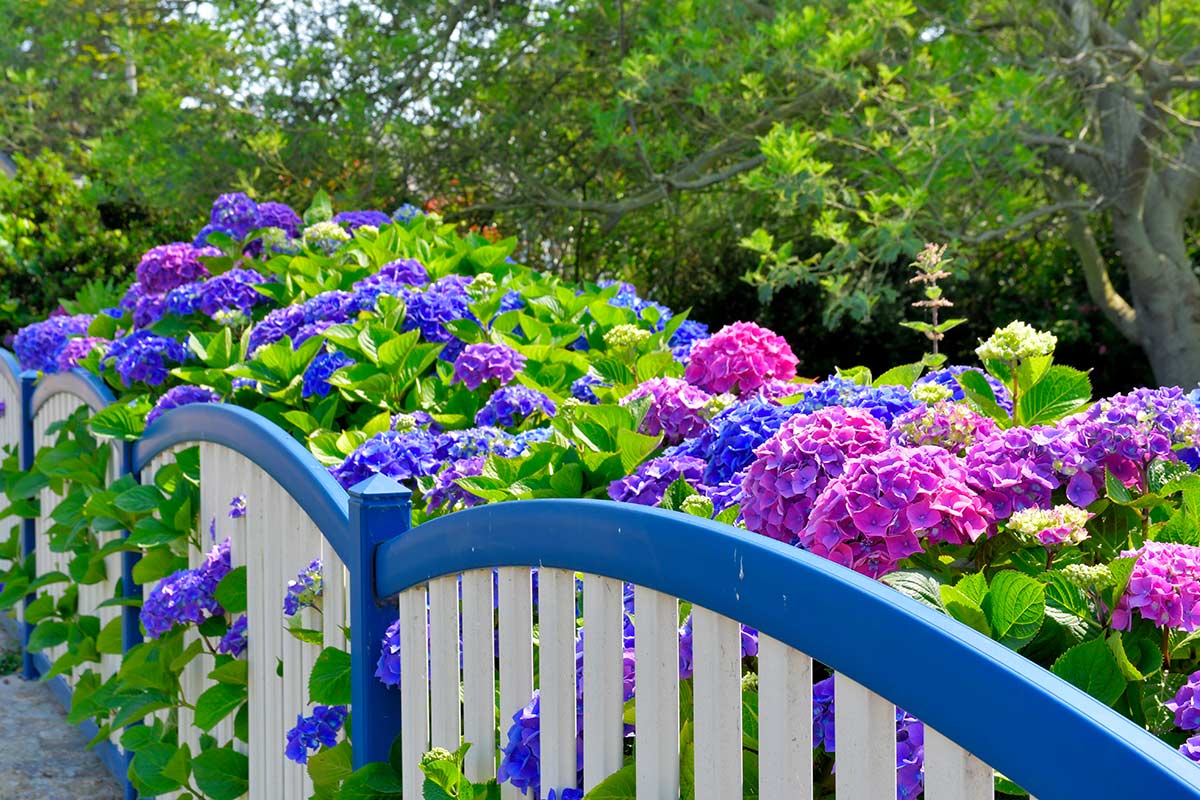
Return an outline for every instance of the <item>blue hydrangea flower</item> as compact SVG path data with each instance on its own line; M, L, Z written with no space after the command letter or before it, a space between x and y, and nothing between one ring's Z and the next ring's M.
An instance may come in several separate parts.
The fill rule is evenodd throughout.
M344 353L337 351L333 352L323 352L317 355L303 373L302 398L327 396L332 387L328 380L334 373L341 369L356 364L355 360Z
M260 226L259 206L253 200L243 193L231 193L218 196L211 207L210 224L215 228L226 232L237 241L243 240L251 230Z
M348 708L343 705L331 706L317 705L310 716L298 715L296 725L287 734L285 754L288 759L300 764L306 764L310 753L315 753L322 747L330 748L337 745L338 735L348 715Z
M140 381L153 386L161 384L167 377L169 363L182 364L189 355L182 344L172 339L156 335L147 331L137 331L113 342L103 360L105 366L112 366L126 387Z
M238 658L244 653L247 645L247 618L244 613L236 619L219 641L216 651Z
M418 207L410 203L404 203L395 210L392 214L392 219L401 223L407 223L419 216L423 216L424 212Z
M290 617L296 615L302 608L314 607L323 594L323 562L319 558L313 560L307 567L298 574L296 579L288 582L283 605L284 614Z
M374 474L383 474L402 482L436 474L443 461L436 456L437 437L425 430L419 428L408 432L385 431L374 436L355 449L340 466L330 469L333 475L343 487L348 488Z
M865 386L844 378L832 376L826 380L808 387L793 408L808 413L830 406L854 407L866 410L889 427L895 418L921 405L904 387L891 385L878 387Z
M275 202L266 202L258 205L258 219L255 227L262 228L274 227L284 230L289 238L297 238L300 234L303 224L301 217L288 205Z
M199 306L200 300L200 288L202 284L198 282L193 282L176 287L167 294L165 300L165 312L171 314L179 316L187 316L195 312Z
M572 383L570 389L572 397L583 402L595 405L601 402L596 394L593 387L606 387L612 385L605 381L599 375L589 372Z
M450 463L436 475L433 486L425 495L426 508L430 511L453 510L458 507L471 507L484 501L458 484L458 479L481 475L487 458L480 456L471 458L459 459Z
M146 422L148 426L169 410L187 405L201 403L221 403L221 397L214 391L206 387L191 385L182 385L171 388L161 396L146 417Z
M489 426L481 426L466 429L447 431L437 437L435 454L439 461L453 461L480 456L485 456L495 451L499 447L510 445L514 435L495 427Z
M476 415L475 421L477 425L502 426L510 427L518 425L529 416L540 413L553 418L557 410L553 401L542 392L520 385L513 385L500 388L490 396L486 404Z
M612 482L609 488L609 495L612 500L651 506L657 506L669 485L682 478L695 488L701 485L705 462L700 459L686 456L662 456L641 464L633 474Z
M390 223L392 219L384 212L373 210L354 211L340 212L333 217L333 222L344 225L348 230L352 231L364 226L379 228Z
M266 283L267 279L256 271L245 269L234 269L205 281L199 288L196 308L202 313L211 317L222 311L240 311L248 315L255 306L267 302L269 298L256 290L254 286Z
M216 600L214 594L218 584L231 570L230 539L225 539L222 543L213 547L203 564L197 568L182 570L160 581L145 600L140 613L140 619L149 639L156 639L170 630L174 625L200 624L210 617L225 614L224 610Z
M689 319L682 322L670 338L669 345L676 360L686 362L690 356L693 345L698 341L708 338L710 334L708 326L700 322Z
M19 362L24 369L35 370L51 373L58 371L58 356L71 337L86 334L93 318L89 315L64 316L60 315L21 328L16 335L13 346Z
M1000 381L978 368L961 365L953 365L928 373L917 380L916 384L935 383L945 387L951 391L950 400L957 402L964 400L965 396L962 388L957 379L961 375L968 371L982 374L993 391L998 405L1011 415L1012 411L1012 399L1007 389Z
M750 465L754 458L754 449L771 437L785 421L800 410L795 406L779 406L755 397L749 400L738 402L720 412L711 422L708 429L695 438L699 441L685 440L684 446L703 451L707 462L703 483L713 486L732 481L735 475Z
M229 519L234 519L245 518L247 511L247 498L245 494L235 496L231 499L228 513Z

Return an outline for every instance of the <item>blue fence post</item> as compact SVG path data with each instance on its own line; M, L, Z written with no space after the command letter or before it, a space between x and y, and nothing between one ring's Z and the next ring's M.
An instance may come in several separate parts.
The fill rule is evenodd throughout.
M143 593L142 586L134 581L133 570L141 557L140 551L123 551L121 555L122 571L121 592L124 599L142 599ZM142 642L140 623L140 608L127 605L122 608L122 654L128 653L134 646ZM121 451L121 475L132 475L140 484L141 474L134 469L134 442L124 442ZM124 800L137 800L139 794L127 778L128 770L133 758L133 752L122 749L126 771L123 782ZM127 540L130 536L130 531L122 531L122 537Z
M405 532L411 527L411 492L391 478L376 474L349 489L349 518L354 551L354 563L348 565L351 572L351 656L353 767L357 769L369 763L387 761L392 740L400 730L400 704L395 694L374 677L374 671L382 649L382 640L387 628L398 618L396 607L377 596L375 582L375 554L380 544Z
M20 406L21 432L19 452L20 467L24 472L32 469L36 453L34 448L32 398L38 373L26 370L20 374ZM23 655L22 668L22 676L29 681L39 677L27 645L33 625L26 621L21 626L21 643ZM35 550L36 520L26 518L22 523L22 552L26 569L28 569ZM27 621L28 609L35 598L35 594L29 594L23 599ZM37 576L35 571L31 578Z

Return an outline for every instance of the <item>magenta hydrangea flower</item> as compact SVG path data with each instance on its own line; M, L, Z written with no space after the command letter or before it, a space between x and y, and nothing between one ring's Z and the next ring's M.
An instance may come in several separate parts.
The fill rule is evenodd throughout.
M1187 545L1147 541L1139 550L1121 552L1121 557L1138 557L1126 589L1112 615L1112 625L1116 630L1130 630L1134 613L1157 626L1191 632L1200 626L1200 548Z
M651 397L652 401L640 427L641 433L653 436L662 433L667 444L676 444L687 438L697 435L707 428L708 421L704 413L712 398L710 394L679 378L652 378L641 383L620 401L621 405L627 405L641 397Z
M462 382L472 391L489 381L495 380L501 385L507 384L525 367L526 358L512 348L502 344L476 343L467 345L454 361L453 382Z
M789 381L795 377L798 360L785 340L773 332L750 322L737 322L723 328L711 337L696 342L692 347L685 377L689 382L715 394L732 391L745 395L773 380Z
M841 476L831 481L814 503L807 527L800 533L799 546L874 578L895 570L899 561L922 550L922 539L953 543L972 543L989 530L988 505L967 483L967 473L957 458L937 447L909 448L895 447L848 462Z
M758 390L758 395L764 399L772 401L777 401L796 396L804 393L806 385L787 380L773 378L763 383Z
M943 401L927 406L919 406L901 415L893 421L889 438L892 444L911 447L938 446L960 456L976 439L993 434L996 428L993 421L976 413L964 404Z
M1063 448L1061 433L1055 429L1036 426L995 431L980 438L968 448L964 459L970 484L990 505L990 517L995 520L1007 519L1016 511L1051 506L1051 492L1061 484L1056 468Z
M1181 686L1174 698L1163 705L1174 714L1174 723L1177 728L1188 731L1200 731L1200 671L1191 674L1185 684Z
M205 278L209 276L207 268L198 260L198 256L215 256L221 254L214 248L204 248L198 249L188 243L177 242L155 247L145 253L139 263L136 270L137 281L146 294L162 296L174 288Z
M880 452L887 447L888 429L866 410L830 407L808 415L795 416L787 420L777 432L755 450L755 458L742 479L742 515L748 529L785 542L793 542L807 524L814 503L830 481L842 475L845 463L861 456Z

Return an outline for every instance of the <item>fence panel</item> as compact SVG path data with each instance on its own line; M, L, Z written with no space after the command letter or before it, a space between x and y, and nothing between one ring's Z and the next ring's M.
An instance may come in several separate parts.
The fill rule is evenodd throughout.
M5 350L0 350L0 459L20 451L22 428L23 392L20 368L12 354ZM0 542L8 542L14 534L17 538L13 543L19 554L21 546L22 519L14 516L0 518ZM23 629L24 613L23 603L18 603L13 610L12 615L0 614L0 619L13 637L20 642ZM7 570L11 564L7 559L0 559L0 570Z

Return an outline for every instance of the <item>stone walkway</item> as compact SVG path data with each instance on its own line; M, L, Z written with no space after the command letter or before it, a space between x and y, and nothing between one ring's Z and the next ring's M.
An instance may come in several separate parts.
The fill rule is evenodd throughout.
M123 796L116 782L107 771L96 754L84 749L87 740L77 728L67 723L64 711L47 687L39 683L23 681L17 674L0 676L0 800L75 800L80 797L95 800L120 800ZM0 651L16 648L6 631L0 625Z

